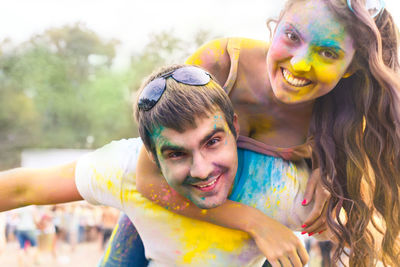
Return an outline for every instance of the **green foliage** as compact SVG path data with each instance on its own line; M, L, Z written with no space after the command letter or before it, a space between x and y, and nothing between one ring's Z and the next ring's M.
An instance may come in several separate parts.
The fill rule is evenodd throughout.
M180 62L193 51L198 41L208 35L204 33L198 35L193 42L185 42L175 36L170 31L151 35L149 43L144 50L134 54L131 59L131 66L125 70L115 71L112 67L118 41L114 40L104 40L83 25L78 23L71 26L50 29L41 34L36 35L26 42L17 46L8 41L0 42L0 169L19 166L19 153L22 149L31 147L40 148L93 148L101 146L112 140L137 136L136 126L132 117L132 92L138 88L143 77L158 67L167 63Z

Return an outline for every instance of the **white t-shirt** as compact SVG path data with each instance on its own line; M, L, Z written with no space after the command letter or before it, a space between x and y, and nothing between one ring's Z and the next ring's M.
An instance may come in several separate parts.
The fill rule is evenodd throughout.
M15 210L15 211L18 216L18 222L16 228L17 230L24 231L35 231L36 229L35 219L35 215L37 212L36 207L32 205L24 207Z
M135 172L138 155L143 142L139 138L115 141L95 151L84 156L78 161L76 169L76 185L82 197L92 204L99 204L111 206L119 209L127 214L137 229L144 244L146 256L150 261L149 266L241 266L262 266L265 259L258 249L254 242L247 233L225 228L179 215L169 211L153 203L145 198L136 190L135 179ZM308 177L308 172L299 171L288 163L284 163L282 175L290 178L274 180L285 180L278 187L281 195L285 193L285 188L292 192L284 200L288 203L293 203L299 196L299 191L304 191L305 183ZM274 217L278 218L291 216L292 211L272 212L269 211L279 209L280 203L272 203L270 199L277 200L268 196L261 199L265 194L276 194L270 183L266 181L265 191L258 190L256 198L261 205L250 204L270 213ZM246 203L249 196L246 192L246 188L252 188L240 179L240 190L234 190L238 196L234 199ZM296 214L296 225L289 225L295 228L301 222ZM297 180L296 173L300 173L300 184ZM275 181L273 187L277 186Z

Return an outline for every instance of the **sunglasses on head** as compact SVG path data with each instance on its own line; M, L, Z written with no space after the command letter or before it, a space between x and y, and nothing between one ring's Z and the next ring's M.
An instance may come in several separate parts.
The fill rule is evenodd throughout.
M166 89L166 81L168 78L172 78L176 81L187 85L202 86L207 84L210 82L211 78L210 74L200 68L192 66L185 66L172 71L168 72L153 80L145 86L141 93L139 97L138 104L139 110L146 111L152 109L159 100L163 94Z
M365 3L365 7L371 16L373 18L374 18L385 8L385 4L384 0L366 0ZM349 8L353 13L355 12L353 8L352 7L352 0L347 0L347 4Z

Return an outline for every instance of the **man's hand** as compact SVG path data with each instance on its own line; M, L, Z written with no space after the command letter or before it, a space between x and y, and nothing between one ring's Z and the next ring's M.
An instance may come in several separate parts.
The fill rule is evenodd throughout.
M311 212L304 222L302 228L303 226L303 234L308 233L309 237L310 236L317 233L320 234L327 229L326 220L327 206L327 202L330 197L330 193L324 188L321 182L320 169L318 168L313 170L311 176L308 181L302 204L304 206L309 205L314 198L314 206Z
M305 265L309 259L307 252L302 243L294 234L291 230L282 224L272 219L260 220L257 225L253 230L248 231L255 241L258 247L273 267L300 267Z

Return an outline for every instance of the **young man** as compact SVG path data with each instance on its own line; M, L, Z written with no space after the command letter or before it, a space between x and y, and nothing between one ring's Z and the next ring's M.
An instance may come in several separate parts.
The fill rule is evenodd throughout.
M236 177L238 162L236 138L238 132L237 121L230 101L220 86L205 72L199 68L184 66L175 66L163 70L150 77L143 89L138 100L137 118L141 137L150 155L158 165L165 179L173 189L163 195L164 201L170 195L178 193L186 197L199 207L207 209L222 205L228 197L257 208L292 227L298 226L311 206L294 209L294 203L300 201L309 174L306 166L295 166L289 162L279 165L278 175L270 175L276 164L270 162L266 169L255 173L249 173L249 169L258 168L253 163L259 163L257 153L239 151L240 168ZM5 210L30 204L50 204L85 199L91 203L113 206L125 212L133 222L143 241L151 266L261 266L265 259L253 240L246 233L228 229L204 222L191 219L168 211L142 197L136 188L135 173L138 154L143 142L139 138L113 142L73 163L64 166L39 170L18 169L0 173L0 209ZM289 243L293 245L291 251L276 258L276 262L270 262L275 266L302 266L308 259L304 248L290 230L253 208L250 217L234 218L229 226L253 233L259 225L273 226L280 231L270 232L283 246ZM175 211L188 208L177 206L172 203L168 206ZM237 208L238 204L224 207L224 211L228 212ZM216 208L203 213L205 217ZM252 175L251 179L247 179L248 174ZM259 246L264 243L256 241Z

